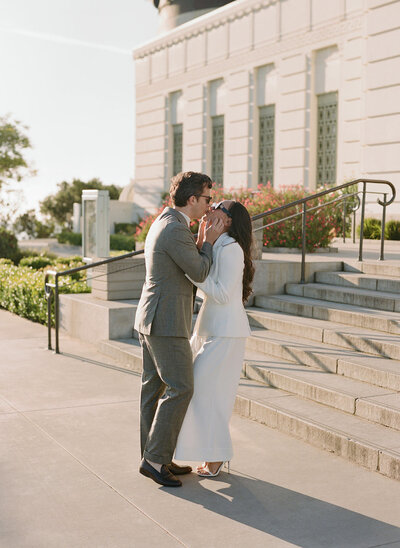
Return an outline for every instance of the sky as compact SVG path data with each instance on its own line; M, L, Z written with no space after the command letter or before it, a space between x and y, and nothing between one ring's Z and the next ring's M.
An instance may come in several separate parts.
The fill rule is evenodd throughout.
M78 178L85 181L97 177L105 184L127 185L134 176L135 102L135 78L132 52L134 48L157 35L158 13L150 0L0 0L0 117L9 114L29 127L27 132L33 147L27 156L38 174L10 187L21 189L23 198L18 198L20 213L32 208L38 210L39 202L48 195L56 192L58 183Z

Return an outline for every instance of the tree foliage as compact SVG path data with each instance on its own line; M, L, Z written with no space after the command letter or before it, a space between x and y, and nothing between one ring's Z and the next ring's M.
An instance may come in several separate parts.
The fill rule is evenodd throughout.
M114 185L105 185L97 178L93 178L86 183L78 179L74 179L71 183L64 181L58 184L58 190L55 195L50 195L43 200L40 204L40 210L42 214L47 216L62 227L70 227L73 209L73 203L81 203L82 191L91 189L102 190L109 190L110 199L118 199L120 193L122 189Z
M13 225L14 231L18 234L25 232L29 236L36 238L44 238L52 236L54 232L55 227L54 222L43 223L37 219L34 209L31 209L20 215L16 219Z
M25 132L27 128L18 121L12 121L9 116L0 117L0 188L8 180L20 181L29 167L28 163L24 157L24 154L27 149L31 148L31 144Z

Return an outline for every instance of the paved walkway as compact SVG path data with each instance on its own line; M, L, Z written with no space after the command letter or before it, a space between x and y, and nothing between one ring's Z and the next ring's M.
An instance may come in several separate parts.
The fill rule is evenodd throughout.
M184 478L184 487L176 489L162 488L138 473L138 413L139 377L119 369L88 345L64 338L62 342L63 355L56 355L46 349L46 329L0 309L0 472L1 476L0 519L0 546L6 548L35 547L40 548L205 547L285 547L292 546L345 548L400 547L400 484L254 422L233 415L232 430L235 453L230 476L225 472L215 479L200 479L194 473Z

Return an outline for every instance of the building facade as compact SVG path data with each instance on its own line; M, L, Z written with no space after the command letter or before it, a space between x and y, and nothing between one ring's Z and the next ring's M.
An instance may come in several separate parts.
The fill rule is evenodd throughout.
M269 181L276 187L295 184L302 184L310 191L325 183L333 185L361 177L389 180L395 184L398 196L389 216L399 216L400 210L400 0L236 0L167 31L135 50L136 84L136 150L135 201L146 210L153 211L159 204L162 193L168 190L171 176L184 169L209 173L217 183L227 188L253 187ZM373 196L368 214L381 213Z

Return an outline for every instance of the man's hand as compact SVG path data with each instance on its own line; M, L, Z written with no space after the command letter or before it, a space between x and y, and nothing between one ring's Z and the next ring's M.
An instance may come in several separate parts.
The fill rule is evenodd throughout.
M222 220L218 218L213 218L215 219L210 219L206 221L204 232L205 237L204 241L208 242L213 245L218 238L225 230L225 225Z

